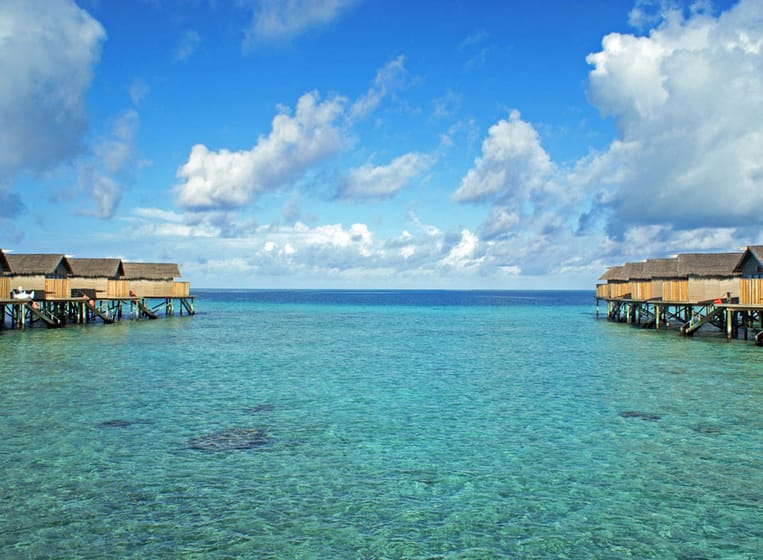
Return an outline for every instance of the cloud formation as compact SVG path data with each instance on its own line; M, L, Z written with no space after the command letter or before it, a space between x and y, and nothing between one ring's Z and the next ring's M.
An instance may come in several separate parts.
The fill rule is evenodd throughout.
M354 0L254 0L252 8L253 14L251 26L245 32L244 47L250 47L257 42L271 42L288 40L310 29L329 24L354 3Z
M225 149L212 151L202 144L193 146L187 162L178 169L177 176L182 182L176 189L176 198L178 206L190 210L203 211L219 209L228 210L245 206L255 197L263 193L276 190L301 178L308 169L340 151L347 141L338 120L343 113L345 102L344 98L336 97L321 101L317 93L311 92L300 97L294 115L284 111L273 118L271 130L268 136L259 138L257 142L250 150L233 152Z
M528 274L552 273L681 252L722 250L759 239L763 198L763 49L763 3L744 0L717 17L701 10L698 3L687 13L669 10L659 13L661 23L645 36L614 33L603 38L601 51L590 55L589 98L602 114L614 119L618 134L606 149L588 154L569 167L554 162L544 148L536 128L515 111L489 128L481 152L451 198L458 203L484 203L490 208L478 232L490 264ZM636 19L647 22L646 4L641 1Z
M93 153L91 159L79 161L78 191L88 194L92 200L94 208L80 213L100 219L109 219L114 216L121 200L124 189L124 183L131 180L135 168L139 167L135 154L135 141L140 122L139 115L135 109L129 109L116 118L108 135L95 143L92 149Z
M338 198L358 200L382 199L391 197L413 179L431 167L434 163L434 157L418 153L409 153L395 159L386 166L363 165L348 172L338 193Z
M369 89L367 93L354 102L350 110L350 116L355 119L364 117L377 108L383 99L393 91L402 89L406 86L408 79L408 73L405 67L405 57L402 54L386 64L385 66L378 70L372 85Z
M43 5L22 0L8 0L0 4L0 114L0 185L9 185L18 173L25 170L38 171L50 169L81 152L83 138L88 122L85 104L85 93L90 86L94 65L98 62L105 33L101 25L75 4L67 0L47 0Z
M698 10L685 17L680 11L664 11L661 23L645 37L615 33L605 36L601 51L590 55L589 96L594 106L617 122L618 139L590 162L591 185L599 188L598 198L601 209L609 213L608 232L620 239L630 227L666 225L678 231L707 227L733 227L745 224L763 224L759 209L763 203L763 99L763 4L754 0L743 0L717 17Z

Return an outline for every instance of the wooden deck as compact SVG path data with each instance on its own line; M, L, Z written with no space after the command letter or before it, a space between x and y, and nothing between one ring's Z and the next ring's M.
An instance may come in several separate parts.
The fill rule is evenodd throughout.
M47 298L42 300L22 299L0 299L0 329L8 328L19 329L40 325L44 325L50 328L60 327L71 324L84 324L98 321L108 324L125 319L133 320L150 319L157 319L163 311L165 316L173 316L177 312L181 315L195 315L195 295L163 295L146 297L135 296L121 297L100 297L93 299L86 297L69 297Z
M599 316L599 303L605 301L608 320L622 322L646 328L663 329L675 328L681 335L692 336L702 329L713 328L725 334L727 339L742 338L747 341L751 336L759 346L763 346L763 304L739 304L737 298L696 301L671 301L658 298L646 299L633 298L628 294L622 297L612 298L596 296L596 315Z

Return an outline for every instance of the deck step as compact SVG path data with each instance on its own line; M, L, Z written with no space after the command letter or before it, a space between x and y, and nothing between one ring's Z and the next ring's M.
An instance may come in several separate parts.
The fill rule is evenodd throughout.
M60 327L61 323L58 318L49 315L41 311L33 305L33 301L28 303L24 304L24 306L30 313L34 317L46 323L48 327L55 328Z
M726 308L720 307L709 306L707 313L703 316L697 316L683 325L681 328L681 333L686 336L692 336L694 332L695 332L704 325L712 321L724 313L725 309Z

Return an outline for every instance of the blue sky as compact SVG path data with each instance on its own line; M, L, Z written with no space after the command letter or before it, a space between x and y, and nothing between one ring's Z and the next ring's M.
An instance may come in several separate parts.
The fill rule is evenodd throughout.
M130 260L179 262L184 278L199 287L590 289L606 266L632 260L698 251L728 251L763 242L763 2L707 2L588 0L583 2L312 0L132 0L124 3L99 0L5 0L0 5L0 170L0 248L18 252L59 252L78 257L119 257Z

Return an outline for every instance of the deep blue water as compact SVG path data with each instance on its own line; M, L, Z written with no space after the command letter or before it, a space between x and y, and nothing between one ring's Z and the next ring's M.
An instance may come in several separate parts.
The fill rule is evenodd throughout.
M0 558L760 558L763 547L763 350L748 342L684 338L595 319L593 292L315 291L198 291L197 316L59 329L0 332Z

